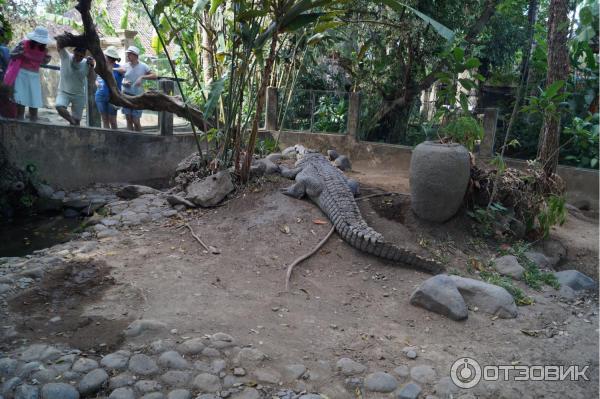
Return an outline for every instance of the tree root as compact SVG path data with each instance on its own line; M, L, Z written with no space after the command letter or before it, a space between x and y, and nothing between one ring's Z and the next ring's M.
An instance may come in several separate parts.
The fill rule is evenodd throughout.
M307 259L317 252L328 240L335 231L335 226L332 227L328 234L308 253L296 259L293 263L288 266L286 274L285 290L289 292L289 283L293 269L297 265L303 261Z
M206 245L195 233L191 226L187 223L183 226L186 227L190 230L192 236L204 247L206 251L211 253L214 254L220 254L220 251L216 248L215 247Z

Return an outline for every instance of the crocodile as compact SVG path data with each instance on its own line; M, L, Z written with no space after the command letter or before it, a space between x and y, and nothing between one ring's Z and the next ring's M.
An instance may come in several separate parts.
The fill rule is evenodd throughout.
M296 180L292 186L282 189L283 194L299 199L308 196L327 216L342 239L353 247L359 250L393 262L405 264L432 274L444 273L445 269L443 265L437 261L420 256L408 249L400 247L385 241L384 236L368 226L361 214L355 198L359 191L358 182L349 178L341 171L329 162L324 155L314 152L298 153L298 160L292 169L281 166L281 175Z

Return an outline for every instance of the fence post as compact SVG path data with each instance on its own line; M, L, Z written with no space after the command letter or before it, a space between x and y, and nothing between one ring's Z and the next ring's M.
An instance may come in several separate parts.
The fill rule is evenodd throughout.
M489 157L493 156L494 144L496 132L497 123L499 112L498 108L485 108L484 111L483 121L484 135L482 142L481 142L479 154L483 157Z
M278 100L278 89L275 87L268 87L266 95L265 124L265 130L272 131L276 131L278 127L277 128Z
M347 135L358 138L359 123L360 111L360 92L348 92L349 97L349 101L347 119Z
M96 88L95 84L96 78L96 74L93 70L88 76L87 89L87 125L90 127L101 127L101 119L100 114L96 105L95 98L95 94Z
M158 116L159 116L159 134L163 136L173 135L173 114L169 112L161 111ZM168 95L173 95L174 91L174 83L172 80L164 79L158 80L159 90Z

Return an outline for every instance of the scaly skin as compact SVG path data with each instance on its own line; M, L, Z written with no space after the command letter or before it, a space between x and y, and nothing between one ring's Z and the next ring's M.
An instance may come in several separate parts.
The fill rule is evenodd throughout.
M284 190L284 194L292 196L299 199L306 195L313 200L328 217L343 240L355 248L376 256L399 263L404 263L433 274L441 273L445 271L442 264L433 260L424 258L404 248L399 247L385 241L383 236L367 225L361 214L354 197L357 192L358 185L348 178L322 155L317 153L307 153L301 159L297 161L295 170L282 168L282 175L289 178L295 178L296 183L290 187Z

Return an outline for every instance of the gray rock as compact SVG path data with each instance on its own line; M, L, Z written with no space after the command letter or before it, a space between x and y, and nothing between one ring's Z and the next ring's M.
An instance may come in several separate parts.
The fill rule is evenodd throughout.
M0 378L5 378L13 375L16 371L18 363L18 361L14 359L8 358L4 358L0 359Z
M567 251L563 244L559 241L550 239L551 240L545 240L542 245L543 251L546 255L549 261L552 268L555 268L561 260L565 258L567 254Z
M100 220L100 222L101 224L107 227L111 227L119 225L119 221L112 218L104 218Z
M234 359L234 363L242 366L247 368L260 362L266 359L266 355L262 352L257 349L253 348L242 348L239 352Z
M86 374L81 380L78 387L79 392L84 396L97 392L105 386L109 378L109 377L106 371L102 369L95 369Z
M211 363L211 372L218 375L218 374L226 369L227 363L225 360L221 359L214 359Z
M330 149L328 150L327 151L328 159L331 161L333 161L339 157L339 156L338 152L334 149Z
M80 373L75 372L71 371L67 371L62 374L63 380L64 381L69 381L73 382L77 381L81 377Z
M594 280L582 273L576 270L565 270L558 272L554 273L559 282L562 286L566 286L570 288L575 291L594 290L598 288L597 284Z
M284 156L280 153L272 153L268 155L264 158L274 163L279 161Z
M496 315L501 318L515 318L518 313L514 298L504 288L477 280L455 276L448 276L456 285L459 291L468 305L472 306L476 306L482 311L491 314Z
M138 336L147 331L159 331L168 329L165 323L156 320L150 319L142 319L140 320L136 320L130 324L124 332L125 336L131 337Z
M17 377L13 377L3 382L3 383L0 387L0 394L6 396L4 397L9 397L13 396L13 394L17 386L21 384L22 382L21 378Z
M63 353L51 346L43 344L33 344L21 354L21 360L28 362L36 360L46 361L47 360L51 361L59 358Z
M64 383L48 383L43 386L41 390L41 399L79 399L80 396L78 391L72 386L68 384Z
M118 351L113 353L112 353L105 356L101 359L100 364L105 368L111 370L119 370L126 369L128 361L130 356L130 352L126 351Z
M9 284L5 284L4 283L0 284L0 295L2 295L10 291L12 288Z
M299 399L322 399L324 398L320 395L316 394L304 394L299 397Z
M402 365L397 367L393 370L395 374L402 378L405 378L409 376L410 372L410 371L409 367L405 365Z
M273 369L267 368L260 368L255 370L254 370L252 374L256 380L261 383L277 385L281 382L281 375Z
M168 351L159 356L158 363L159 365L166 368L181 369L186 369L190 368L189 362L182 357L178 352L174 351Z
M102 230L98 232L97 232L96 236L100 239L104 238L113 237L119 235L119 231L114 229L106 228Z
M186 199L201 207L208 207L217 205L224 199L226 195L233 191L234 187L232 182L230 173L227 171L221 171L216 174L208 177L198 182L193 183L188 186Z
M196 206L195 204L190 201L189 201L182 197L175 195L168 195L166 199L171 206L182 205L189 208L195 208Z
M135 399L136 397L133 389L128 387L122 387L116 389L110 394L109 399Z
M125 187L124 187L116 193L118 197L125 199L133 199L145 194L158 194L161 192L150 187L138 185L130 185Z
M191 392L185 389L179 389L171 391L168 395L166 399L190 399L193 397L192 396Z
M422 391L422 388L417 384L411 382L403 386L399 392L397 398L400 399L417 399Z
M201 354L204 356L212 358L219 357L221 356L221 354L217 349L209 347L207 347L202 350Z
M360 374L367 370L365 366L351 359L347 358L340 358L336 364L336 369L340 372L345 376L355 375L356 374Z
M183 343L178 346L178 351L184 354L195 355L201 353L205 346L204 339L200 338L193 338L183 342Z
M163 374L160 378L165 384L174 387L184 387L188 385L192 376L191 372L175 370L171 370Z
M210 346L218 349L222 349L230 347L235 346L235 341L232 336L229 335L221 332L213 334L210 338Z
M14 399L38 399L40 395L39 394L39 388L35 386L31 385L24 384L16 388L14 395Z
M174 348L174 343L160 339L159 340L153 341L149 346L150 351L155 354L159 354L172 349Z
M87 358L80 358L72 365L72 370L79 373L86 373L99 367L98 362L95 360Z
M48 185L40 183L39 183L35 185L35 188L39 197L44 198L52 198L54 191L52 187Z
M29 362L25 364L18 368L16 375L21 378L27 378L32 374L42 369L43 367L42 363L38 361L32 361L34 362Z
M333 162L336 167L343 171L347 171L352 169L350 161L348 157L343 155L338 156Z
M465 320L468 316L468 309L464 299L454 283L448 275L441 274L428 279L419 286L413 293L410 298L410 304L417 306L422 307L428 310L445 316L453 320Z
M141 380L136 382L134 386L137 391L142 394L144 394L162 390L162 386L158 381L152 380Z
M419 365L411 368L410 373L411 378L415 381L425 384L433 382L435 380L436 374L435 370L431 367L426 365Z
M525 256L531 261L537 265L540 269L547 269L552 267L550 260L543 253L534 251L527 251L526 253L525 251Z
M394 391L398 387L398 383L395 377L387 373L383 372L376 372L368 375L365 379L365 387L367 391L385 393Z
M59 375L57 371L51 368L47 369L43 369L36 372L32 374L31 378L37 380L40 384L51 382L55 380L58 375Z
M163 396L165 395L160 392L154 392L150 393L144 395L139 399L162 399L166 398Z
M153 359L146 355L142 354L135 354L130 358L129 363L129 369L132 373L143 375L149 375L157 373L159 369L156 363Z
M63 200L63 204L66 208L70 208L74 210L80 211L87 207L92 203L89 199L81 198L69 198L71 199L67 199Z
M218 377L214 375L206 373L202 373L197 375L194 380L192 386L202 392L218 392L221 388L221 383Z
M286 379L290 380L294 380L299 379L305 374L307 370L305 366L301 364L292 364L294 365L289 365L285 366L284 371L284 375ZM235 374L235 369L234 372Z
M257 390L253 388L247 387L241 392L237 393L232 396L232 399L260 399L261 397L260 393Z
M456 396L456 395L461 389L453 383L450 377L443 377L435 384L434 389L434 393L441 399L451 399Z
M253 177L261 177L265 174L266 170L267 167L265 162L253 162L251 166L250 167L250 176Z
M109 382L109 388L112 389L117 389L123 387L132 386L135 382L135 380L131 374L127 373L123 373L111 378Z
M518 260L515 256L511 255L507 255L500 257L493 260L496 269L500 274L511 277L518 280L521 280L525 271L525 269L519 264Z

